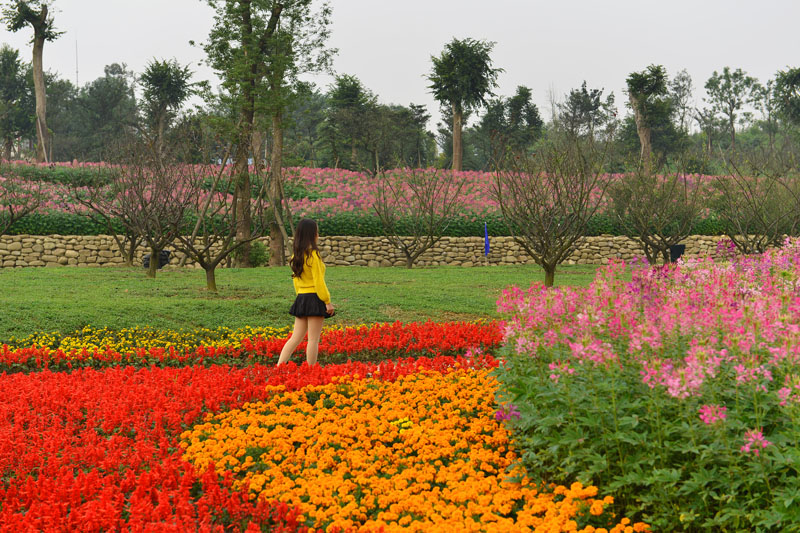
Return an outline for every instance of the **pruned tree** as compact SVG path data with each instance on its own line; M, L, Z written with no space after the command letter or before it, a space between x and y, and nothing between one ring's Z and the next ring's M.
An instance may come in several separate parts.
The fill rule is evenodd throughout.
M650 173L649 168L651 164L652 151L651 134L653 123L653 115L657 115L660 108L670 109L671 102L667 95L668 91L667 86L668 79L664 67L660 65L650 65L644 71L631 73L626 80L630 107L634 113L634 118L641 148L640 157L640 166L643 166L645 173Z
M33 56L32 61L36 106L36 121L35 126L37 138L36 157L37 162L47 162L48 158L50 145L46 117L46 91L43 67L43 48L45 42L57 39L63 33L55 30L53 17L49 10L51 2L44 0L15 0L6 3L2 10L3 15L2 19L6 24L9 31L16 32L28 26L33 29L33 36L31 40L33 47Z
M600 207L611 179L603 170L611 143L600 143L591 136L582 138L570 135L562 135L553 139L532 156L507 156L496 160L492 195L499 205L504 219L514 239L545 272L545 286L553 286L557 266L567 259L574 250L579 240L585 235L588 222Z
M379 218L382 230L388 241L405 255L407 269L412 268L417 259L439 241L452 220L463 207L462 191L466 183L465 177L458 174L432 169L403 169L390 172L381 171L377 175L377 192L374 199L373 208Z
M701 178L681 172L662 172L640 162L634 171L621 175L608 187L613 211L620 222L627 230L627 236L641 246L650 264L656 264L660 256L664 263L668 263L670 247L679 243L691 234L693 226L699 217L704 206L703 201L705 188Z
M12 166L4 166L4 171L0 178L0 236L7 234L14 224L37 209L41 202L42 196L41 191L42 181L27 181L13 174Z
M730 175L714 177L714 185L717 193L713 199L713 206L725 224L726 234L742 254L759 254L769 248L782 245L786 235L795 236L800 228L800 180L797 173L796 161L791 152L781 150L752 150L748 153L732 153L722 155Z
M451 109L453 121L452 126L453 153L452 170L461 171L463 154L462 145L462 133L464 114L486 105L486 97L493 95L491 91L497 85L496 81L498 76L503 70L492 66L490 55L495 43L467 38L463 40L454 39L446 45L439 57L432 56L433 68L427 79L432 83L429 87L437 101Z

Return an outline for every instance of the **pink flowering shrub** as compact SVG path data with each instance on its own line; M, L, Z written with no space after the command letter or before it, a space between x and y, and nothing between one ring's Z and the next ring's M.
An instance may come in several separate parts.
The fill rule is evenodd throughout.
M536 283L526 290L509 287L498 300L498 310L504 314L505 362L497 374L503 385L499 400L516 406L520 416L509 421L524 452L522 458L529 470L554 483L570 478L611 487L626 515L647 521L658 531L781 531L800 522L800 245L800 240L788 240L782 249L756 257L694 260L658 268L631 268L619 261L599 270L591 286L548 289Z

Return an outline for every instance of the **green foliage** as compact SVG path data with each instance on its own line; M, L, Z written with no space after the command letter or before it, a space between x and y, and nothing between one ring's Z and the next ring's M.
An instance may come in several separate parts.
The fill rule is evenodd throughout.
M606 99L602 99L604 89L588 89L585 80L579 89L572 89L568 94L565 102L558 104L558 125L572 137L592 136L604 127L613 124L616 111L614 93L610 93Z
M738 68L734 72L727 65L720 74L716 70L707 81L705 85L708 95L708 101L711 105L712 112L717 116L724 118L728 132L731 138L731 144L735 145L736 126L743 117L741 110L745 104L756 104L759 94L758 81Z
M800 68L792 68L784 71L779 71L776 77L775 90L775 97L778 108L780 112L787 120L795 125L800 125Z
M0 176L14 175L26 180L47 182L79 187L103 185L109 182L112 177L111 168L99 167L75 167L5 164L0 164Z
M14 0L6 3L2 9L2 21L6 23L7 29L12 32L16 32L24 28L29 25L33 27L35 32L41 36L45 41L50 41L54 40L64 32L55 31L53 18L48 8L48 2L41 0Z
M108 233L105 226L94 222L84 216L72 213L51 212L31 214L17 222L8 233L12 235L24 234L41 235L57 234L62 235L99 235ZM378 237L383 236L380 221L376 215L350 212L341 212L332 215L316 216L321 236L367 236ZM510 235L509 229L499 214L463 215L452 220L444 232L444 236L484 236L484 220L488 225L490 237ZM611 235L630 235L630 226L618 221L612 215L600 214L591 218L587 225L586 236ZM725 224L715 216L710 217L698 219L693 226L692 234L703 235L725 235ZM400 234L408 231L409 220L400 219L398 223ZM191 233L195 218L189 216L185 225L187 234ZM123 227L116 220L113 225L121 232ZM222 232L223 227L217 224Z
M503 69L493 68L490 55L495 43L467 38L463 40L454 39L445 45L445 48L439 57L432 57L433 67L428 79L431 83L430 88L435 98L444 106L453 106L459 111L472 110L487 104L486 97L492 95L491 91L496 85L496 79Z
M269 261L269 251L263 243L259 241L254 241L251 243L250 256L250 261L253 267L263 266L267 266Z
M30 68L19 59L19 52L5 44L0 49L0 139L3 143L6 152L3 157L10 157L11 144L19 137L27 133L33 123L32 117L35 115L33 93L28 88L26 80L26 71Z
M512 425L524 465L548 482L561 483L578 481L603 487L613 494L624 515L647 522L657 531L781 531L800 520L800 477L798 473L799 452L785 437L800 434L800 412L789 418L775 396L759 390L757 382L729 389L704 390L702 396L679 399L668 396L661 387L652 389L644 383L637 364L582 365L572 375L562 374L558 380L552 379L549 364L570 360L571 353L541 345L535 357L506 353L506 366L495 374L501 382L506 401L513 401L522 417ZM777 435L784 440L766 448L758 457L740 452L744 430L762 426L766 435ZM707 425L698 418L698 410L705 402L736 407L723 423ZM674 345L666 356L682 357L687 347ZM616 346L616 353L627 354L627 346Z
M475 168L486 169L491 168L495 149L502 144L515 153L528 152L532 149L535 142L542 136L544 124L537 107L532 101L532 94L530 89L524 86L518 86L515 95L509 98L499 98L488 103L487 108L478 125L464 134L468 137L477 161ZM467 157L469 146L465 146L465 159L464 168L474 168L467 165L471 158Z
M177 113L193 91L193 84L189 83L193 74L188 66L182 66L176 60L168 61L151 60L147 65L139 80L143 88L144 110L147 123L158 143L163 143L166 131L171 125Z
M32 213L16 222L7 233L11 235L27 234L34 235L98 235L107 234L107 230L104 224L97 223L84 216L72 213L55 212L47 213ZM112 223L120 234L123 230L122 226L117 220Z

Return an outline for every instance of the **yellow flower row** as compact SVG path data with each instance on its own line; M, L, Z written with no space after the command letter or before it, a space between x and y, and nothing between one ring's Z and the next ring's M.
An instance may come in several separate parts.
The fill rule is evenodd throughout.
M208 328L198 328L191 330L165 330L152 328L148 326L138 326L116 330L87 326L82 329L65 336L57 332L38 332L19 339L13 337L7 341L8 345L19 347L45 347L67 351L84 349L88 351L110 349L122 353L128 352L139 348L168 348L172 347L181 351L199 346L241 348L241 339L261 337L265 339L288 336L292 326L278 328L247 326L235 329L226 327ZM340 329L344 326L332 326L325 329Z
M612 498L596 499L597 489L576 483L569 487L552 487L541 490L514 465L518 458L509 440L509 431L494 419L494 400L497 383L487 370L460 370L445 375L434 372L417 373L391 382L347 377L322 386L310 386L289 393L282 386L270 388L270 401L246 404L240 409L207 417L205 421L180 435L185 458L204 471L211 466L234 471L238 487L247 487L252 496L289 503L299 508L310 524L316 527L395 531L578 531L578 519L601 516ZM644 531L648 527L625 520L609 525L614 533ZM606 531L589 526L580 531Z

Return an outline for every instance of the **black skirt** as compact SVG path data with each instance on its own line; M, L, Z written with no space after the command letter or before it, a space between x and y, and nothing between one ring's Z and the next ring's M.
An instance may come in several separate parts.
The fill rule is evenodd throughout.
M320 299L316 293L300 293L296 298L289 311L289 314L297 317L320 316L328 319L326 304Z

